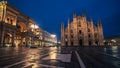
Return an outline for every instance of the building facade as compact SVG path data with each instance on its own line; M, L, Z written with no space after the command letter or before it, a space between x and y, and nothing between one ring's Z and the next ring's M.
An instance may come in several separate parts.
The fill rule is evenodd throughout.
M110 37L106 37L104 41L104 45L105 45L108 46L106 45L111 46L116 45L120 45L120 36L112 36Z
M45 40L43 38L44 30L42 29L38 26L36 24L34 20L28 16L24 14L17 9L6 1L1 1L0 4L0 47L7 46L29 46L33 45L42 46L42 42Z
M82 14L82 16L76 16L74 13L73 17L73 21L71 23L69 19L68 20L68 24L67 28L64 28L64 24L61 25L61 45L64 46L84 46L99 45L104 45L103 42L104 37L103 36L103 31L101 22L99 19L97 26L94 25L92 19L89 21L87 21L85 14Z
M56 35L50 33L46 31L41 32L44 33L42 35L43 39L42 46L56 46L57 40L57 39Z

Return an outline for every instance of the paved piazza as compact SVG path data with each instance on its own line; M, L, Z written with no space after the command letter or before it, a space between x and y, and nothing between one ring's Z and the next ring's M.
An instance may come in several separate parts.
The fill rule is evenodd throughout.
M118 46L111 46L113 47L107 46L103 46L105 47L46 47L32 48L20 47L18 48L14 47L10 47L0 48L0 68L119 68L120 66L120 47Z

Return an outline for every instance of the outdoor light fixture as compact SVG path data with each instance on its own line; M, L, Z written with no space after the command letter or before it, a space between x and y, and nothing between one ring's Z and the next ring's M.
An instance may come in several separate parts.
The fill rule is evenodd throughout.
M57 42L60 44L62 42Z
M56 35L52 34L51 33L51 37L54 38L56 37Z
M40 27L37 25L34 26L35 30L36 29Z
M112 39L111 41L115 43L116 43L116 40Z
M32 28L36 29L40 27L39 26L35 24L32 24L31 27Z
M106 40L102 41L105 42L106 42Z
M34 24L33 24L29 27L34 28Z

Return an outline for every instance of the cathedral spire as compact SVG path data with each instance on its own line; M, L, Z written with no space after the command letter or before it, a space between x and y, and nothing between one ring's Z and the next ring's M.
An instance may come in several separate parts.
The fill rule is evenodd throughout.
M61 27L61 31L65 30L64 29L64 24L62 22Z
M74 11L73 15L73 18L76 18L76 13Z
M68 26L70 23L70 21L68 17Z
M68 17L68 31L70 28L70 21Z
M82 17L86 17L86 12L84 10L82 13Z
M90 17L90 22L93 22L92 17Z
M102 26L101 20L99 18L98 22L98 26Z

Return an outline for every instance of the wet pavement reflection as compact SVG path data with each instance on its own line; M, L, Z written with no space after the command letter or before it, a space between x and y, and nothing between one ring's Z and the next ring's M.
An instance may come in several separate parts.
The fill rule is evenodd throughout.
M85 66L85 68L120 68L120 46L106 46L98 47L92 46L94 47L48 47L32 48L20 47L16 48L12 47L7 48L0 48L0 68L80 68L79 65L80 67L78 60L79 60L78 57L81 57L81 59ZM78 52L78 56L75 55L77 54L73 52Z
M58 64L62 65L65 63L61 64L63 63L61 62L57 60L56 60L58 56L57 53L60 53L61 51L60 47L51 47L35 48L27 48L23 47L17 48L10 47L8 48L1 48L0 51L1 56L0 57L0 68L41 68L54 67L56 68ZM46 58L44 57L49 57L48 60L42 60L42 58Z
M88 47L80 48L80 50L78 50L79 54L81 57L86 67L87 68L120 68L120 46L107 46L105 47Z

